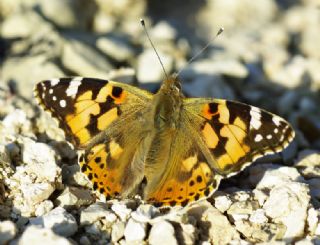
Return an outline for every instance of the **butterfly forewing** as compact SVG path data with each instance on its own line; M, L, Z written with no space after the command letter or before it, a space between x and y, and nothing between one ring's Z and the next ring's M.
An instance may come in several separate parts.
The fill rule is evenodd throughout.
M146 92L142 93L139 89L128 85L111 81L89 78L77 78L67 78L48 80L38 83L35 88L35 96L41 106L59 121L59 125L64 131L68 140L77 147L81 147L85 145L97 135L107 129L111 123L121 118L127 117L132 111L132 109L137 110L141 109L146 102L150 99L151 95Z
M238 102L214 99L186 99L185 104L185 109L190 115L190 120L193 125L199 125L193 134L204 153L211 153L206 155L213 168L220 174L224 176L233 175L258 158L267 154L281 151L291 142L294 136L294 132L288 122L280 117L268 112L255 107Z

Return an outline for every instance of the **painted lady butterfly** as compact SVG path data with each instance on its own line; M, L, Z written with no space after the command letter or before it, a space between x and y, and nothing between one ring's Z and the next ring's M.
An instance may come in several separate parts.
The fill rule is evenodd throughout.
M154 95L138 88L118 82L89 78L67 78L48 80L35 85L35 95L40 105L59 121L60 126L64 131L68 140L79 150L79 162L82 171L93 182L93 188L103 194L108 198L133 196L139 192L144 200L157 206L185 206L191 202L208 197L216 190L221 179L236 174L261 156L283 150L294 139L294 132L288 122L278 116L255 107L237 102L210 98L185 98L182 94L178 77L174 75L164 81L159 91Z

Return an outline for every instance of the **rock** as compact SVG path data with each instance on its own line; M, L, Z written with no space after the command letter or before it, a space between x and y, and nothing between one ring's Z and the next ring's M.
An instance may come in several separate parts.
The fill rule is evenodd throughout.
M55 189L53 185L49 183L44 182L42 183L30 183L22 184L21 186L21 190L25 199L30 207L41 202L45 200L52 194Z
M191 245L196 243L198 237L198 233L196 229L193 225L189 224L180 224L182 229L182 238L183 240L186 245ZM178 237L177 237L178 239L177 238L178 242L180 238Z
M126 221L131 213L131 210L127 208L125 204L121 203L116 203L114 204L113 204L111 208L121 220L122 221Z
M25 38L31 36L35 31L39 30L38 28L43 25L45 25L45 22L41 21L41 17L34 11L30 11L17 12L4 20L2 24L1 32L1 36L8 39L13 38Z
M320 199L320 178L313 178L306 181L306 182L308 185L310 189L310 193L311 197L318 199Z
M22 145L22 158L23 162L27 164L27 172L31 174L35 174L37 177L37 181L47 181L53 183L56 181L61 174L61 169L56 163L56 154L54 150L46 144L42 143L38 143L28 138L23 138L21 143ZM41 152L41 154L38 153Z
M319 234L320 229L318 227L318 226L320 227L320 211L315 209L315 208L312 207L308 209L308 215L307 219L308 227L308 231L310 235L319 235ZM317 232L319 233L317 234L315 234ZM317 229L319 229L318 232L317 230Z
M250 167L249 172L250 172L249 177L250 182L254 185L256 185L256 189L258 189L262 190L266 188L266 189L270 189L276 186L279 186L284 185L289 182L296 181L303 181L303 179L299 173L295 168L276 165L274 164L257 164Z
M93 223L103 218L111 215L112 217L113 213L111 211L107 210L107 206L103 203L94 203L85 209L81 211L80 220L80 224L83 225L88 225Z
M187 68L183 70L182 74L186 74L183 76L190 76L191 74L212 75L222 74L223 75L241 79L246 78L248 75L248 71L246 67L238 61L236 60L231 59L227 60L223 59L224 60L214 60L204 59L204 60L193 62L195 63L190 64Z
M169 41L171 41L176 39L177 35L177 31L171 26L169 22L165 21L158 21L155 26L151 29L150 34L151 38L156 41L159 42L160 40L165 41L171 40Z
M60 68L56 64L49 62L47 57L44 55L33 56L17 57L6 59L2 66L2 77L4 81L14 81L20 94L26 98L30 98L33 93L33 87L35 82L43 80L50 78L57 78L65 76Z
M156 54L154 50L150 48L151 49L147 49L138 57L137 72L137 78L140 83L153 83L161 81L165 79L165 75L161 65L157 59L157 58ZM171 56L162 52L159 50L157 50L159 54L161 60L167 73L170 74L171 71L173 67L173 60Z
M96 6L94 2L90 2L83 0L78 1L76 0L62 1L64 0L59 0L55 1L40 1L40 8L44 16L51 21L56 25L63 28L77 28L86 29L90 27L94 14L95 14ZM59 15L56 14L59 13ZM63 18L60 17L63 16Z
M12 135L19 134L24 134L30 136L34 136L29 132L33 131L31 130L32 126L31 123L27 116L25 111L18 109L16 109L5 117L2 122L2 124L4 127L7 134L14 134Z
M320 176L320 153L319 151L309 150L305 150L300 152L296 161L295 162L295 166L302 175L306 178L319 178Z
M125 227L125 223L121 221L119 221L115 223L112 227L111 238L114 243L120 240L124 235Z
M249 221L256 224L264 224L268 222L268 218L265 215L265 211L262 209L258 209L254 210L251 214L249 218Z
M87 189L83 189L76 187L69 187L65 188L62 194L57 197L56 201L58 205L64 208L69 208L73 206L78 207L79 207L91 204L91 203L95 201L91 194L91 191Z
M110 32L115 28L116 23L116 19L109 15L101 11L98 11L96 15L94 16L93 25L93 29L98 33L102 33L102 34Z
M232 203L232 202L229 197L225 195L221 195L221 196L214 197L214 206L222 213L223 213L229 209Z
M62 53L62 62L65 67L80 76L98 78L103 78L107 79L107 73L104 71L110 70L112 67L105 57L104 57L98 52L91 47L80 41L69 39L64 45Z
M296 88L299 86L305 86L310 83L310 79L305 75L307 70L307 64L306 59L301 56L295 56L284 66L283 66L282 70L279 71L275 73L273 77L270 77L270 80L286 88L291 89Z
M155 215L159 214L159 210L153 206L148 204L143 204L139 206L135 212L134 210L131 214L131 217L136 221L138 222L145 223L149 222Z
M76 232L78 228L77 223L74 217L64 209L62 207L58 207L45 214L46 215L31 220L31 224L37 225L41 225L42 227L52 229L56 234L67 237L71 236Z
M207 6L203 8L203 10L198 17L197 20L200 26L206 23L206 27L210 28L213 30L218 27L222 26L230 31L234 30L235 31L239 28L245 27L247 29L255 29L259 30L263 24L270 22L275 16L277 12L277 6L275 1L269 0L263 0L258 3L254 3L249 0L232 0L226 1L221 0L217 1L211 1L207 2ZM254 19L256 21L251 21Z
M192 78L194 79L190 82L186 83L183 84L183 91L185 91L185 93L191 97L214 97L218 98L229 99L231 100L235 98L235 95L233 91L230 86L226 84L220 75L198 75ZM187 81L187 76L182 75L182 81Z
M273 219L277 223L282 222L286 227L286 231L281 239L285 239L290 240L302 237L304 233L304 228L306 223L307 217L307 210L310 198L308 193L309 191L306 185L301 183L293 182L287 182L285 183L276 185L273 189L271 189L270 195L266 202L264 203L263 208L267 216Z
M83 236L79 239L79 243L82 245L91 245L91 243L88 237L87 236Z
M54 206L52 202L53 201L48 200L44 200L44 201L40 203L37 207L35 211L35 215L39 217L40 216L44 216L42 215L46 214L52 210Z
M245 220L249 219L249 217L253 212L257 205L256 203L248 201L237 201L239 202L234 202L230 207L227 212L230 217L235 221L244 219Z
M74 244L69 241L69 240L65 238L55 234L51 229L45 228L41 228L34 226L29 226L24 232L21 237L19 241L19 244L23 245L27 245L31 244L36 245L44 245L42 244L51 245L70 245Z
M202 241L203 240L207 240L213 244L227 244L234 240L239 240L240 238L239 234L236 230L230 223L226 216L222 215L217 209L213 207L207 201L201 206L199 206L188 211L189 215L193 217L197 220L200 231Z
M128 222L125 228L124 233L125 240L128 242L142 242L143 240L146 236L146 230L147 226L146 223L144 223L138 222L131 218Z
M104 36L97 39L96 44L97 48L98 48L109 57L113 59L118 62L122 62L130 60L134 55L135 53L133 49L124 38L113 36Z
M154 224L151 229L150 231L149 238L149 243L152 245L173 244L171 245L178 244L178 241L176 240L174 227L167 221L161 221L159 222Z
M7 244L15 237L17 233L17 229L15 225L12 221L6 220L8 221L0 221L0 244Z

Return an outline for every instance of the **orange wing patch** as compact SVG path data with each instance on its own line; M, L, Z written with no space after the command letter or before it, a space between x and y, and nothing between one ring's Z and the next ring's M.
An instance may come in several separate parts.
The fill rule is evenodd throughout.
M116 168L111 166L111 161L118 159L121 154L123 150L113 139L110 143L101 143L94 146L90 149L89 153L80 155L79 158L79 163L81 167L81 170L88 178L93 184L93 189L99 191L100 193L105 195L107 199L118 196L122 191L121 181L122 175L121 171Z
M205 198L211 195L218 186L218 181L214 176L213 172L205 161L200 161L196 154L184 160L180 166L180 170L176 172L174 176L169 177L163 181L163 183L155 192L147 194L147 201L151 202L154 205L159 207L168 206L180 206L184 207L192 202Z

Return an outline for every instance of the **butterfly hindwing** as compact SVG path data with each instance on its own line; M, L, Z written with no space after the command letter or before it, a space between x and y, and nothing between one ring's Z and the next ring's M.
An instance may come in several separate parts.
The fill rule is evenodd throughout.
M294 136L294 132L288 122L280 117L256 107L241 103L232 101L213 99L186 99L185 108L188 112L193 125L197 125L195 130L201 134L193 133L193 135L199 139L197 141L208 160L216 171L223 176L229 176L235 174L258 158L267 154L279 152L285 148L292 140Z
M67 78L47 80L37 84L35 88L35 96L42 107L51 114L54 118L58 119L60 127L64 130L67 139L77 147L81 147L97 135L102 132L114 121L121 117L125 117L132 112L132 108L138 110L143 107L146 102L152 96L148 93L132 86L121 83L110 81L91 78L77 78Z
M188 137L186 124L185 124L179 128L173 137L173 141L170 147L170 151L166 150L162 153L167 155L167 159L159 161L162 158L154 154L150 157L151 161L147 159L145 166L145 172L149 172L149 167L155 171L151 173L149 180L147 175L147 185L145 189L145 199L149 202L157 206L165 207L166 206L185 206L190 203L210 196L218 186L220 179L209 164L201 151L197 146L197 143Z

